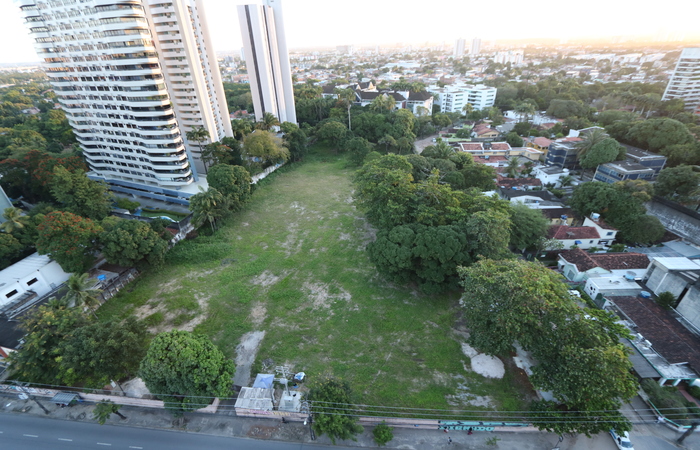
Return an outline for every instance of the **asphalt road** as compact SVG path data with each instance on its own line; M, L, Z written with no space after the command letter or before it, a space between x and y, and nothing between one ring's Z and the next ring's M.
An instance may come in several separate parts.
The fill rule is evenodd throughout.
M202 449L213 450L219 449L254 450L297 450L301 449L330 450L335 447L312 445L308 444L221 437L198 434L124 427L58 420L11 414L0 414L0 449L25 450L47 449L86 450L98 449L102 450L113 449L168 450Z

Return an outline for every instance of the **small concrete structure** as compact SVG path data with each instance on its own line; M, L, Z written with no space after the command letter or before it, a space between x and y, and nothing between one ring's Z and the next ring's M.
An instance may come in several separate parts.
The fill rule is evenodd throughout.
M47 256L34 253L0 272L0 314L6 313L9 309L13 309L31 304L56 289L69 278L69 274L63 271L58 263Z
M689 288L697 283L700 278L700 264L693 260L683 257L654 257L650 266L643 278L647 286L657 295L663 292L670 292L678 298L682 297Z
M639 284L622 276L612 276L610 277L601 277L589 278L586 282L584 290L591 298L595 299L598 295L609 296L637 296L643 289Z

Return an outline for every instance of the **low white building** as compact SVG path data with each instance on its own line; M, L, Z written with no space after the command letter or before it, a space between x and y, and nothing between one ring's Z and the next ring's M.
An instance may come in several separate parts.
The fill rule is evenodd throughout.
M543 185L553 184L555 188L561 187L560 180L563 177L569 175L569 170L558 166L537 166L533 171L533 176L541 181Z
M613 276L609 277L592 277L587 279L584 290L591 298L596 299L597 295L608 296L638 296L643 289L638 283L623 276Z
M48 256L34 253L0 272L0 313L22 302L30 302L49 293L58 287L68 279L70 274L64 272L58 263L52 260Z
M492 107L494 105L497 92L497 88L483 85L452 85L441 88L437 86L432 86L427 89L432 93L438 95L437 103L440 107L441 112L457 112L462 113L464 107L468 102L476 110L480 110Z

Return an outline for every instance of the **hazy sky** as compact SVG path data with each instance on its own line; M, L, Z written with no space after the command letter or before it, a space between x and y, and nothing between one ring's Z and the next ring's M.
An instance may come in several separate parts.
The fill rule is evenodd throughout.
M450 46L455 39L462 37L468 39L478 36L484 40L528 38L572 38L673 33L696 39L693 45L700 45L700 0L669 0L662 2L634 2L630 0L599 0L577 1L555 0L501 0L490 3L459 0L412 1L398 0L356 0L345 2L334 0L283 0L288 45L292 49L300 47L394 43L418 43L446 41ZM37 61L26 29L20 18L18 6L11 0L0 0L0 63ZM240 50L241 40L236 9L236 4L255 3L249 0L203 0L212 38L216 51Z

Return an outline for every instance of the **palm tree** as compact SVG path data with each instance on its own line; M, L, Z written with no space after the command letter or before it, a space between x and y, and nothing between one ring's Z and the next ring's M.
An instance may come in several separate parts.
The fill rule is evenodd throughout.
M520 115L521 122L525 121L525 122L529 120L529 116L536 114L536 106L528 100L526 100L517 104L514 110Z
M573 177L570 175L564 175L559 178L559 183L561 187L570 186L573 181Z
M518 175L520 165L519 161L517 157L513 157L508 161L508 165L506 167L506 174L507 174L509 178L514 178Z
M265 112L262 117L260 121L255 124L255 127L258 129L268 131L274 126L279 126L280 124L279 119L269 112Z
M190 198L190 209L193 213L193 221L195 226L199 227L205 222L209 222L213 233L216 229L216 220L224 215L225 209L225 197L216 189L211 187L206 191L199 185L200 192Z
M208 139L210 135L208 131L202 127L195 127L186 133L186 137L188 141L193 141L197 143L199 151L201 154L202 147L202 143Z
M343 89L337 89L336 87L335 92L338 97L340 103L347 108L348 116L348 129L352 132L351 119L351 107L353 103L356 99L356 92L349 88Z
M467 103L463 106L462 111L463 111L465 116L468 116L474 109L473 105L471 103Z
M231 121L232 130L237 140L242 140L244 136L251 132L253 127L250 121L243 119L235 119Z
M16 230L24 228L27 218L22 214L22 210L18 208L11 207L5 209L3 213L3 218L6 220L0 226L0 230L1 230L7 233L11 233Z
M94 280L89 279L89 275L86 273L81 274L72 274L67 281L68 292L66 295L66 299L69 303L73 302L75 306L86 306L92 313L96 317L94 310L99 304L97 297L103 290L95 288L96 284Z
M608 136L603 129L595 128L583 136L582 141L580 141L575 144L575 148L577 149L577 157L580 162L586 154L590 151L592 147L609 137Z

